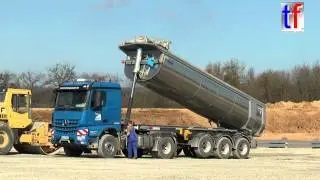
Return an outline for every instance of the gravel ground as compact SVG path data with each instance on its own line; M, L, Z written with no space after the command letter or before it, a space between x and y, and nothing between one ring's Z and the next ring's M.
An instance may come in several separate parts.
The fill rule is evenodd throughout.
M297 148L291 149L277 149L259 148L252 150L250 159L240 160L230 159L226 160L214 159L196 159L181 157L169 160L153 159L147 157L136 160L130 160L122 157L111 159L102 159L91 156L75 158L71 158L60 155L51 156L35 155L17 154L13 153L6 156L0 156L0 180L23 179L39 179L43 180L64 179L88 179L92 180L97 179L163 179L167 180L172 179L253 179L300 179L320 179L320 149L301 149Z

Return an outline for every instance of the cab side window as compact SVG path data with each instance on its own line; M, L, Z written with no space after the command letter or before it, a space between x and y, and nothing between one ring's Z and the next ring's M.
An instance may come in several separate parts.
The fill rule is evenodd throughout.
M106 92L104 91L94 91L92 95L91 106L94 109L99 109L106 105L107 98L106 96Z
M21 114L28 112L27 107L27 99L26 97L28 96L24 95L14 94L12 96L12 100L11 102L13 111Z

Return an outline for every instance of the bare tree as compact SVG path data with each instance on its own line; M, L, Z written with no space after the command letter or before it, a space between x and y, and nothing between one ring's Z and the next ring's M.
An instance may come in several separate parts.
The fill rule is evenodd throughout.
M221 63L222 62L218 62L214 63L211 62L205 67L205 71L222 80L223 80L224 73L223 70Z
M12 73L8 71L3 71L5 72L0 72L0 89L8 88L9 87L16 88L20 87L19 79L18 79L16 74L14 73Z
M47 76L48 78L45 84L47 85L56 86L61 85L63 82L74 79L76 78L75 65L73 65L65 63L57 63L48 69Z
M37 86L41 85L42 81L44 80L45 76L43 73L39 73L28 71L26 72L21 73L19 77L20 83L23 88L27 88L33 90L35 86Z
M232 59L229 61L225 62L223 66L224 80L225 81L232 85L236 87L240 87L240 83L241 77L245 77L246 73L245 74L246 67L245 65L240 63L237 59Z

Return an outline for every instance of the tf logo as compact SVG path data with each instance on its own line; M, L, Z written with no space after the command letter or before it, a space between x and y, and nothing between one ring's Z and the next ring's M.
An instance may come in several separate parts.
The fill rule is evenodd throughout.
M304 2L289 2L287 3L281 3L281 31L299 32L303 32L304 30Z

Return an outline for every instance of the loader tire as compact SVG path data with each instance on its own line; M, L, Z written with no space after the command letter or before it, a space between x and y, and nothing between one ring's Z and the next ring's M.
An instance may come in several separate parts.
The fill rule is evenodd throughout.
M9 153L13 146L14 141L14 137L13 133L11 129L7 124L8 123L0 122L0 155L5 155Z
M14 144L13 146L15 150L22 154L41 154L41 151L39 146L33 146L26 144Z
M69 147L64 147L64 151L67 156L72 157L78 157L82 155L83 151L84 150L75 147L69 146L71 147L67 146Z

